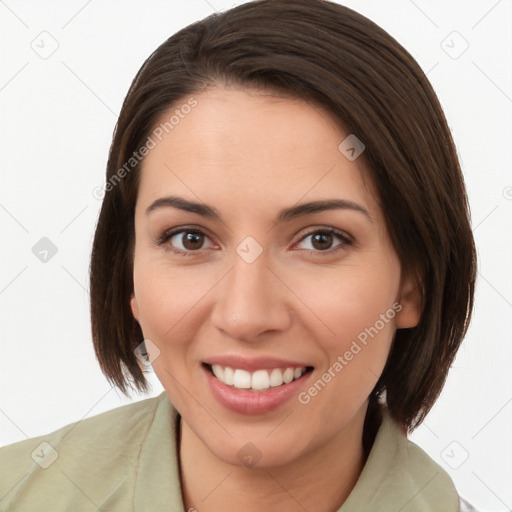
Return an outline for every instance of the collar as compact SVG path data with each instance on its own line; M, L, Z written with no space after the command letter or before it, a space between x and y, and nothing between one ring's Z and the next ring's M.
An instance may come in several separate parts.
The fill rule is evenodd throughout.
M392 419L387 408L382 407L382 420L366 463L355 486L347 499L338 512L358 512L369 509L373 512L457 512L459 508L459 498L454 484L448 473L417 445L409 440L399 424Z
M435 462L418 446L408 439L400 427L391 417L387 409L383 409L382 421L365 465L355 486L347 499L337 512L360 512L364 510L375 512L457 512L459 508L459 498L453 482L447 472ZM134 504L136 510L148 510L148 504L152 510L167 510L184 511L181 491L178 450L176 436L179 418L178 412L171 403L166 393L162 392L157 398L158 402L154 418L141 448L135 488Z

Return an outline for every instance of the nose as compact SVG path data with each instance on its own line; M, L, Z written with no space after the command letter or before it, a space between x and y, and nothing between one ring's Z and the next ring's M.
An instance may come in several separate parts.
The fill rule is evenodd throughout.
M289 327L291 317L289 307L289 291L285 285L280 279L277 271L270 266L267 258L263 252L255 261L249 262L235 253L233 260L233 265L216 288L215 303L211 318L214 326L228 336L239 341L250 342L257 342L262 340L265 333L282 331Z

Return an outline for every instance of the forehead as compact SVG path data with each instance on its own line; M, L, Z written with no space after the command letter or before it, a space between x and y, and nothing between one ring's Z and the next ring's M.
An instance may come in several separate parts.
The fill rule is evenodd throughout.
M221 200L239 199L252 206L269 206L274 202L283 205L283 196L288 198L286 204L298 201L303 197L308 199L323 198L327 195L356 199L368 209L372 209L368 179L363 180L363 159L350 161L339 148L348 135L325 108L309 102L261 91L216 87L192 96L194 103L185 98L167 111L156 124L152 134L155 145L143 159L139 192L139 199L146 203L165 191L180 192L187 196L195 195L205 201L215 203ZM195 104L192 108L184 108L188 104Z

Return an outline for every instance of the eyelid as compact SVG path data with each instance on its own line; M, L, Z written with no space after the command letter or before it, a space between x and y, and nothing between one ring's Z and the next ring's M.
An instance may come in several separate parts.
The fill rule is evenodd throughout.
M321 255L323 254L328 255L333 254L340 246L353 245L355 241L353 237L344 231L332 226L316 226L304 228L303 233L294 245L298 244L308 237L318 233L326 233L331 234L339 238L343 243L330 249L324 251L316 250L309 250L310 253ZM159 235L155 241L155 245L159 246L165 244L169 239L178 234L185 232L196 232L207 237L211 240L208 230L202 227L188 225L165 230ZM184 251L180 249L170 248L165 248L177 254L186 255L199 255L204 249L199 249L195 251ZM297 250L308 251L308 249L295 249Z
M163 245L167 245L167 242L174 236L181 233L188 232L196 232L202 235L204 235L211 240L207 229L194 226L182 226L180 227L172 228L164 231L159 235L155 238L154 244L158 246ZM187 255L196 255L201 253L204 249L200 249L196 251L184 251L180 249L171 248L165 247L165 249L178 254Z
M296 249L294 250L307 251L312 255L323 257L323 256L328 257L338 253L338 251L346 250L346 246L353 246L355 242L353 237L347 233L331 226L329 227L313 227L304 234L295 245L300 243L307 238L318 233L326 233L334 236L341 240L341 243L331 248L324 251L309 249Z
M332 226L316 226L318 227L312 226L314 227L309 227L304 230L305 231L303 235L299 235L300 237L299 242L305 238L319 232L332 234L337 236L343 239L347 242L353 243L354 241L353 237L346 232L340 229L336 228Z

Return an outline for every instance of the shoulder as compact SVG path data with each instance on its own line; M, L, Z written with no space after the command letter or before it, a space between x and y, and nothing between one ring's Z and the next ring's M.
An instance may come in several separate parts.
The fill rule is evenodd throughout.
M102 446L111 448L122 440L135 437L141 433L151 423L151 414L156 411L158 397L154 397L126 405L74 422L48 434L20 441L10 445L0 448L0 460L12 462L17 461L21 463L28 450L35 449L43 442L51 444L54 449L68 449L74 446L94 443L95 447ZM31 450L28 454L31 461L34 462L30 456Z
M367 462L368 467L363 469L366 479L368 490L376 488L372 493L380 498L389 510L397 509L414 511L459 512L459 496L453 481L447 472L438 464L419 446L409 439L406 433L399 423L395 421L387 408L382 408L382 420Z
M132 477L130 468L134 468L143 442L152 422L162 395L116 408L67 425L49 434L25 440L0 448L0 510L10 510L2 507L20 500L27 505L27 510L31 510L30 503L38 497L62 489L64 496L58 497L51 496L53 503L67 504L66 491L72 495L94 493L99 499L103 482L112 490L112 481L116 480L122 488Z

